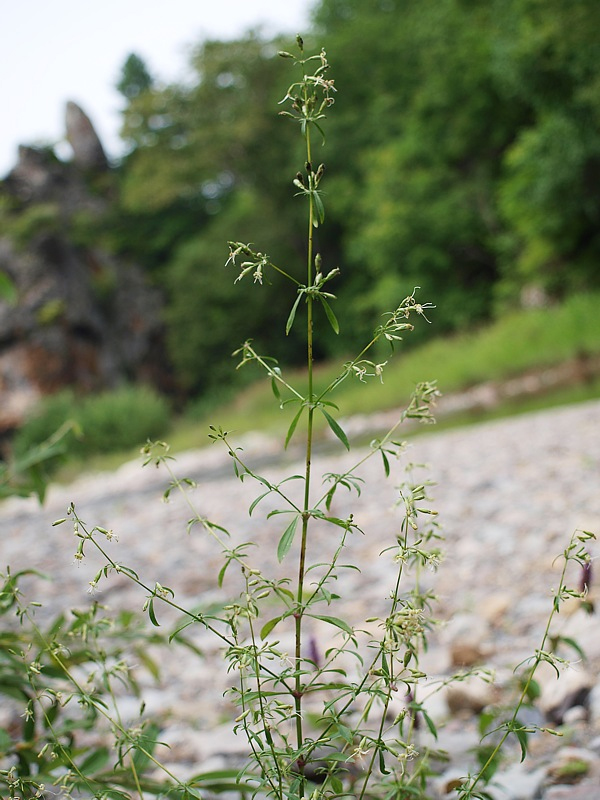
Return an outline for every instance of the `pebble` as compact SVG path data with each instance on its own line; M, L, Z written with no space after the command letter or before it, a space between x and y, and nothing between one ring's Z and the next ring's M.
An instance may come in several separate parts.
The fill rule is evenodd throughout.
M379 457L366 461L359 474L365 480L360 498L341 490L334 499L331 513L345 517L351 512L363 532L351 536L345 560L360 565L361 571L340 570L335 591L346 598L338 616L363 618L384 614L395 567L392 558L379 555L400 533L399 485L405 464L413 462L416 475L436 481L431 491L443 526L445 559L438 571L421 578L439 597L434 610L441 624L432 632L423 663L433 680L473 666L495 671L496 680L464 699L451 698L457 687L468 696L469 681L455 684L450 691L423 701L440 728L440 741L445 742L452 761L432 790L443 798L442 788L474 767L472 748L478 737L476 710L511 696L514 665L530 657L540 644L560 574L560 555L577 529L600 533L600 402L592 402L439 433L434 428L413 439L386 482ZM165 503L162 496L169 479L162 470L134 462L106 474L84 475L69 486L51 486L43 508L33 499L12 498L0 504L0 562L13 570L36 569L48 575L50 580L28 577L22 586L27 597L43 603L42 616L90 604L89 583L103 561L90 550L81 566L73 563L77 542L67 524L51 527L73 501L85 522L114 530L119 541L106 546L118 562L134 567L150 586L156 581L173 588L182 606L219 600L216 578L221 564L219 543L197 527L186 533L187 520L195 513L175 491ZM559 726L562 737L532 735L530 758L521 766L519 748L511 747L497 775L492 797L525 800L600 800L600 617L576 601L556 616L551 635L576 639L586 658L564 644L558 653L570 662L559 677L541 674L542 700L537 711L543 724ZM150 709L164 720L163 740L170 743L169 763L184 770L220 769L243 757L244 741L230 730L237 711L226 693L231 682L218 643L203 631L194 640L204 653L202 661L185 649L161 659L162 679L158 688L149 677L141 677ZM192 501L202 515L230 530L232 542L255 540L261 548L260 569L282 575L297 552L295 544L281 567L275 551L283 529L280 516L265 517L279 506L270 495L249 516L246 510L256 495L256 485L233 478L230 457L217 445L179 455L173 466L179 476L199 481ZM303 471L302 459L293 450L278 462L278 443L257 433L241 441L244 459L273 482ZM97 599L112 608L141 608L145 597L123 577L101 584ZM330 443L321 443L312 467L319 474L343 471L365 454L360 448L350 454L333 452ZM562 785L560 765L570 752L584 753L590 770L574 784ZM335 547L328 528L314 524L311 546L325 562ZM309 633L316 653L326 650L332 627L316 621ZM226 575L225 590L234 595L241 587L233 569ZM293 651L292 639L282 626L281 646ZM591 557L598 559L600 543L590 542ZM570 570L568 579L576 585L579 574ZM134 708L138 700L122 698ZM166 625L170 615L159 612ZM419 734L426 744L428 732Z

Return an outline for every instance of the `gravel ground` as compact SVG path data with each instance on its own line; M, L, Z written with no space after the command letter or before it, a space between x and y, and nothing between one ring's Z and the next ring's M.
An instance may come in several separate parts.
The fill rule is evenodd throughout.
M349 598L342 613L357 620L384 611L394 571L393 560L378 554L394 542L401 521L398 487L407 462L428 466L416 473L436 482L432 492L445 536L445 560L437 573L426 576L439 598L436 614L448 623L433 638L428 667L443 673L466 627L484 659L500 671L516 663L538 646L559 574L555 561L577 528L600 533L600 402L592 402L439 433L433 428L413 439L386 481L379 456L366 462L359 471L365 482L360 499L339 492L331 511L344 518L351 511L364 534L353 534L346 560L360 565L361 572L341 571L337 589ZM41 601L51 612L89 603L88 584L101 562L91 553L80 566L74 563L76 540L68 526L51 527L72 501L85 522L114 530L119 541L110 545L117 561L132 567L152 585L155 581L173 587L182 605L216 597L215 580L220 564L219 545L196 528L186 535L186 522L192 514L181 496L164 503L161 496L169 478L160 470L130 462L111 474L84 475L69 486L52 486L41 509L33 499L11 499L0 505L0 565L37 569L51 576L51 581L31 580L26 587L30 598ZM192 499L199 513L229 530L235 543L252 539L261 545L260 568L278 573L276 546L284 526L279 516L265 520L266 512L277 507L269 496L249 518L246 510L258 492L254 483L233 478L230 459L218 444L177 457L176 473L199 481ZM194 758L212 764L215 758L214 705L227 683L218 646L205 643L207 656L200 669L166 661L164 686L151 692L149 706L164 711L166 704L183 725L188 749L191 729L196 737ZM568 635L583 636L588 661L581 671L594 678L595 707L588 709L580 731L589 741L600 735L600 629L596 617L574 609L560 621ZM302 471L302 463L289 453L283 466L277 458L278 444L260 436L249 436L242 441L244 459L273 482ZM112 607L140 607L144 596L119 577L102 586L98 599ZM344 470L365 453L360 450L340 454L330 447L313 461L316 475ZM321 562L333 548L329 529L314 527L312 546ZM527 794L501 794L497 797L554 797L538 785ZM600 544L591 543L592 557L597 558ZM312 632L317 641L327 634L317 628ZM228 750L224 738L217 749L221 755ZM593 789L586 798L600 797Z

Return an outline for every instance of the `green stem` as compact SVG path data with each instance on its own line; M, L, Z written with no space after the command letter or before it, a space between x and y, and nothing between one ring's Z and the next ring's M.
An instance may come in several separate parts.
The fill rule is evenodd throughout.
M261 672L262 667L257 652L256 637L253 623L250 615L248 622L254 660L254 673L256 684L256 689L265 739L269 749L274 769L277 775L277 783L275 784L269 770L264 768L262 756L257 750L245 717L244 724L248 740L259 764L263 765L263 772L267 781L273 790L275 796L284 797L283 786L283 779L276 750L270 732L265 703L265 695L262 687ZM244 693L242 692L243 709L246 710ZM246 592L250 593L250 587L246 578Z
M310 492L314 410L313 381L313 298L307 294L307 336L308 408L306 443L305 476L301 539L298 572L297 595L297 605L295 615L295 684L294 699L297 748L300 751L304 743L302 713L302 661L301 652L304 584L309 523L310 517ZM313 201L311 197L309 208L307 262L307 286L312 286L312 279L314 214ZM307 162L311 162L310 129L307 125L305 136L306 142ZM301 769L299 795L304 796L305 778Z
M501 738L473 780L463 788L460 796L466 799L472 796L472 792L484 777L488 769L503 747L505 742L517 723L518 715L527 697L535 674L543 658L541 654L545 651L545 647L550 635L550 630L554 617L559 612L555 602L547 620L540 647L537 651L513 713ZM559 581L558 598L565 586L566 573L568 565L570 548L565 551L563 567ZM571 544L574 542L572 537Z
M28 611L25 608L23 613L34 630L45 651L50 654L53 660L75 689L80 698L84 698L93 706L97 713L106 719L112 727L126 739L131 739L130 732L121 724L120 720L113 718L103 703L96 702L91 694L85 690L56 649L37 625ZM184 790L188 788L162 762L158 761L154 755L137 742L136 748L142 754L168 777L173 781L174 785ZM63 749L63 753L68 759L70 768L89 786L90 782L85 774L81 772L70 756L67 750ZM46 724L55 737L56 742L59 742L59 735L55 730L51 720L44 710L44 706L40 703ZM37 697L43 697L44 690L37 686L37 682L30 681Z

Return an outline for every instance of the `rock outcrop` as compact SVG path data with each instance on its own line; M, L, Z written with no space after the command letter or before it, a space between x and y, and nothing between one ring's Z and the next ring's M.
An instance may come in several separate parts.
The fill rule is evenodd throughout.
M103 148L99 138L89 118L81 108L74 101L68 101L66 107L66 137L72 149L75 164L82 169L104 169L108 168L108 162Z
M112 387L123 381L141 379L160 384L166 372L164 365L161 297L138 266L120 260L95 243L92 235L81 236L81 222L88 226L101 219L111 205L103 185L89 185L91 170L108 170L105 154L88 118L73 104L68 104L69 136L74 152L74 161L63 164L52 151L21 146L17 164L0 186L0 270L12 284L14 297L0 297L0 437L20 425L29 409L42 396L68 386L86 392ZM106 181L110 175L94 175Z

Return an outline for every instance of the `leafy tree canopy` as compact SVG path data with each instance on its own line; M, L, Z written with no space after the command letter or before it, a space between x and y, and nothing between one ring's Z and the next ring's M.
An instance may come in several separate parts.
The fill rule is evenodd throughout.
M320 0L306 41L326 47L338 92L335 111L326 123L328 180L324 203L330 224L318 243L326 266L343 268L342 294L352 310L339 335L326 340L326 352L346 349L379 323L381 313L419 285L425 299L437 302L434 331L460 327L487 317L504 304L518 302L523 288L533 285L552 297L600 283L600 198L596 189L600 168L600 78L598 74L600 4L592 0ZM289 301L277 296L277 287L260 287L240 305L232 288L233 276L224 270L227 239L253 238L255 245L293 270L302 264L301 200L290 200L291 182L303 162L285 121L277 117L278 102L294 78L275 53L289 44L250 35L238 41L201 43L192 56L192 78L184 85L159 86L136 55L127 60L119 86L127 100L122 133L131 149L120 170L120 196L110 231L114 247L142 261L165 290L172 356L189 390L203 391L212 380L193 359L217 361L237 343L251 306L256 338L272 345L271 330ZM296 358L296 343L286 340L280 354Z

